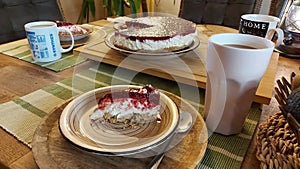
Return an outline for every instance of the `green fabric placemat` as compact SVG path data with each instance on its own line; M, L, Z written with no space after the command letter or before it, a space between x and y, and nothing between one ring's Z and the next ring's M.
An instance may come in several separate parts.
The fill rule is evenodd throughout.
M54 71L58 72L81 63L87 60L86 58L78 56L73 54L72 51L67 53L63 53L61 58L55 61L49 62L35 62L32 57L27 39L22 39L15 41L11 42L0 45L0 53L2 53L15 58L29 62Z
M77 74L72 77L43 88L19 98L0 105L0 126L25 144L31 147L31 142L36 128L43 119L53 108L74 96L99 87L108 86L112 84L151 84L157 88L171 92L177 95L181 95L184 91L187 100L201 113L203 112L204 96L204 90L187 85L177 83L173 81L165 80L152 76L120 68L105 64L99 64L99 65ZM241 133L233 136L224 136L217 134L213 134L209 137L207 150L203 159L196 168L228 168L232 169L236 168L240 168L246 152L250 143L259 120L261 113L259 105L254 104L251 109ZM127 80L130 76L135 77L131 80ZM200 96L200 100L195 97Z

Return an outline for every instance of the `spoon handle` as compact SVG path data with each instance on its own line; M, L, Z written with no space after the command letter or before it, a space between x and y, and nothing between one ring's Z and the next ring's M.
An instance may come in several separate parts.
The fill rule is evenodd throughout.
M161 153L161 154L156 155L153 159L149 164L147 167L147 169L157 169L160 164L162 160L165 155L165 153Z
M178 127L174 134L171 137L168 142L162 150L161 153L156 155L149 164L148 163L147 169L157 169L163 158L164 157L167 150L173 139L176 135L176 134L180 133L184 133L188 131L191 128L192 124L192 117L190 113L186 112L181 112L180 115L180 119Z

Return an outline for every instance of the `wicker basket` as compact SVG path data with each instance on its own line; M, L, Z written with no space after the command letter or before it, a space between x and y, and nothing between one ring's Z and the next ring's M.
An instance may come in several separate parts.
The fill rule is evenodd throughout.
M286 99L293 89L296 88L299 83L296 78L296 74L292 72L290 79L290 84L283 76L281 80L277 80L278 87L275 87L275 97L279 104L280 112L278 112L273 115L268 117L266 121L262 123L258 126L257 143L257 150L256 155L257 159L261 162L261 169L273 168L294 169L300 169L300 125L296 120L290 113L285 110Z
M290 113L285 109L286 101L287 98L292 91L293 90L300 86L300 75L297 75L293 72L290 77L290 84L283 76L280 82L280 80L277 80L278 87L275 87L275 97L279 104L279 107L282 112L282 113L287 120L288 123L291 129L297 137L298 143L300 146L300 125L291 113Z

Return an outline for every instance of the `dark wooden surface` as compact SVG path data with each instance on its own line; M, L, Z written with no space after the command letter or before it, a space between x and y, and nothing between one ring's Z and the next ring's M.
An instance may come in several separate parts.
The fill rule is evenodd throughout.
M43 87L50 85L73 75L74 71L72 68L66 70L58 73L42 68L33 64L0 54L0 103L3 103L32 92ZM0 163L11 168L38 168L33 158L32 151L28 147L21 143L12 136L2 129L0 129ZM277 74L275 80L283 76L288 77L292 71L296 71L299 70L300 60L291 58L279 57ZM256 146L255 139L253 139L246 156L242 168L259 168L259 161L255 158ZM273 114L278 110L277 103L273 97L271 103L263 106L263 113L260 121L265 121L266 116ZM96 64L94 61L88 61L76 67L76 70L84 68ZM1 164L0 168L2 168Z

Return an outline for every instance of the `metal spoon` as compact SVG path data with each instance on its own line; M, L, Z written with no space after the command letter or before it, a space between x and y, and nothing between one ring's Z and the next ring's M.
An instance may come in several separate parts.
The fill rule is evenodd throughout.
M169 146L172 141L172 140L176 134L188 132L187 131L191 128L192 124L192 115L190 113L186 112L182 112L181 114L180 112L180 117L178 127L175 132L175 133L169 141L161 153L155 156L149 164L148 163L147 169L157 169L163 158L166 152L166 150Z

